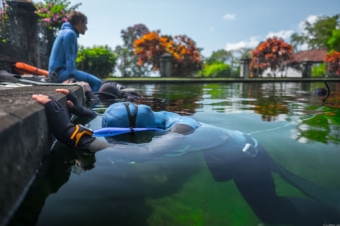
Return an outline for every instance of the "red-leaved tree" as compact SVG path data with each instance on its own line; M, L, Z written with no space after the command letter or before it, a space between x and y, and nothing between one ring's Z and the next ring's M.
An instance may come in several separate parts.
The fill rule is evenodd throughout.
M269 67L273 72L285 63L284 62L290 58L293 51L293 47L280 38L274 37L273 38L269 38L265 41L260 43L255 50L252 51L252 60L250 64L250 69L254 75L262 74L265 69Z
M200 53L196 46L196 43L191 39L185 35L173 36L175 37L170 36L160 35L159 32L151 32L144 35L139 39L135 40L134 45L134 53L138 58L138 64L140 65L147 64L152 65L153 70L160 70L160 60L161 56L165 53L169 53L173 58L173 75L180 77L189 76L202 69L203 63Z
M325 61L326 62L328 66L327 69L327 73L329 73L334 74L339 76L340 74L340 52L336 51L330 52L332 53L327 54Z

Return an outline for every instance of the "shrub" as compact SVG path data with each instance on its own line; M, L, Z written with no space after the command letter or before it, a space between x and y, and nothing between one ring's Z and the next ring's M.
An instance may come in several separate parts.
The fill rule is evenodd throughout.
M95 75L100 78L105 78L112 74L115 66L116 64L117 56L111 49L111 48L106 45L107 46L95 46L91 48L90 47L86 47L80 46L78 53L78 56L76 60L76 65L79 70L82 70Z
M208 65L210 64L205 64L204 67L204 76L207 77L231 77L231 67L228 65L224 63L220 62L215 62L215 63Z
M326 64L324 63L321 64L316 66L315 65L312 69L312 77L323 77L326 73Z

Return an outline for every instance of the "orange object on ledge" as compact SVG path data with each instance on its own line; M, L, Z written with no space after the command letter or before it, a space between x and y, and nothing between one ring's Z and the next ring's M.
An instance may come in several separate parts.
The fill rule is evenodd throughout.
M34 66L21 62L16 62L13 66L14 71L18 74L21 75L26 74L43 75L47 77L48 77L48 71L43 69L38 68Z

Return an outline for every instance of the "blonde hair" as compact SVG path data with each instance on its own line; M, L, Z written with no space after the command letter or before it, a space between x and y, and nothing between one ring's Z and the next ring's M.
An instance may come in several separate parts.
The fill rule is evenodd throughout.
M68 22L72 24L70 25L76 26L79 22L83 22L83 23L87 21L87 17L82 13L78 11L71 11L69 15L67 17Z

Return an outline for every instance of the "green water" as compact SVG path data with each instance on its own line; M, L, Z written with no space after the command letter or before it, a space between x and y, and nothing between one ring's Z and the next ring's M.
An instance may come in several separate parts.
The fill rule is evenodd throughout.
M44 162L41 169L21 205L9 225L187 225L269 225L262 222L249 206L240 193L233 180L222 182L215 181L208 169L201 152L196 152L177 157L160 157L147 162L136 164L122 163L112 159L109 151L99 151L95 155L73 150L57 143ZM340 192L340 182L339 178L340 166L338 162L340 158L340 108L340 83L329 83L332 95L325 101L310 94L315 88L324 87L324 83L235 83L213 84L126 84L144 97L136 103L148 104L155 111L166 110L189 116L201 122L227 129L236 130L249 134L259 141L276 161L289 171L322 187ZM308 197L273 172L276 192L279 196ZM90 121L76 119L76 123L89 123L93 129L101 128L101 115ZM102 112L106 105L95 105L98 112ZM336 224L340 222L327 222Z

